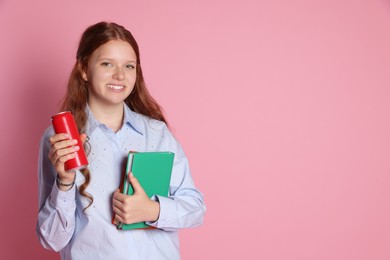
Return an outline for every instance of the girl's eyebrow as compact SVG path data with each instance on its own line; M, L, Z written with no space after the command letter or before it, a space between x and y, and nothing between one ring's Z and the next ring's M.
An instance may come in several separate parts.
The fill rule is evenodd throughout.
M97 60L99 61L106 60L111 61L116 59L114 59L104 57L102 57ZM129 62L136 63L136 60L130 60L126 61Z

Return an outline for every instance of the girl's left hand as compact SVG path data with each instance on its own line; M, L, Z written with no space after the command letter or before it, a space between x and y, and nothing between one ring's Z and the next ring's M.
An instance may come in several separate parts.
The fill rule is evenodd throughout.
M158 202L154 201L149 198L140 184L136 178L130 172L129 177L129 181L132 186L134 191L133 195L126 195L121 193L119 189L114 192L113 197L113 210L115 214L114 221L116 224L120 222L125 224L129 224L146 221L154 222L158 219L160 211L160 207Z

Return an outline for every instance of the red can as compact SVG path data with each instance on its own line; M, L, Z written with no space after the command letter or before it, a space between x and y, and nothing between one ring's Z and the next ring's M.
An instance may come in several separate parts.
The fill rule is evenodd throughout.
M70 139L75 139L79 142L77 144L80 148L76 153L75 157L65 162L65 169L68 173L70 171L79 170L85 168L88 164L88 162L80 137L73 115L69 111L65 111L57 114L51 117L53 126L56 134L65 133L69 134Z

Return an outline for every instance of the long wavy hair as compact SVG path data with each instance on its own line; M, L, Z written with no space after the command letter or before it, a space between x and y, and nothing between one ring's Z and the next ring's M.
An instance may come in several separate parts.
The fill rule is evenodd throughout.
M134 50L137 58L136 71L136 80L134 88L131 94L124 101L133 111L167 123L161 107L150 94L146 87L142 71L138 44L132 34L124 27L115 23L100 22L87 28L80 39L76 57L76 62L73 68L68 82L67 89L61 108L62 111L71 111L75 118L76 123L80 133L85 132L85 127L87 119L87 115L85 111L86 105L89 98L89 92L88 83L83 80L82 76L82 72L87 70L89 59L95 50L105 43L114 40L122 40L128 42ZM79 191L81 195L88 198L91 202L84 208L84 212L93 202L93 197L85 191L90 182L91 176L89 169L86 168L80 171L85 176L85 181L80 187ZM88 153L91 148L87 141L83 147Z

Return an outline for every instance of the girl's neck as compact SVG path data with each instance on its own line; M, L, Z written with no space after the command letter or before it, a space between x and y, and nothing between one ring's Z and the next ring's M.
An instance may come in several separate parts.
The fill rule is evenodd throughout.
M116 132L122 127L124 114L124 105L122 104L114 106L102 106L89 102L89 106L95 118L101 123L105 125L111 129L115 132Z

